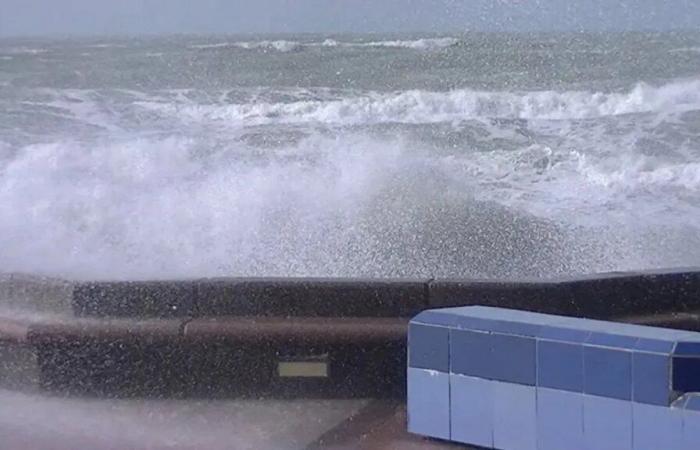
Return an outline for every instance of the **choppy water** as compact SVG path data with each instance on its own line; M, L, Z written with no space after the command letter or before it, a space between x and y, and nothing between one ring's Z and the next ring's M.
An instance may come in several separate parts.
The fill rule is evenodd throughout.
M29 271L76 277L122 278L234 275L402 276L550 276L566 273L700 264L700 34L368 36L177 37L137 39L0 40L0 271Z

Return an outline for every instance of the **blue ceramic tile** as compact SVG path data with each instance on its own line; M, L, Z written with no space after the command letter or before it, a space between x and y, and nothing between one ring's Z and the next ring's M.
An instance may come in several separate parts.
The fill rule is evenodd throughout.
M537 386L576 392L583 392L583 376L584 372L583 363L583 346L579 344L564 343L544 340L539 340L537 344Z
M611 347L632 350L635 348L638 338L636 337L598 332L592 332L585 343L597 346Z
M549 320L549 316L535 314L522 311L498 308L474 306L455 308L449 310L455 315L455 321L454 326L461 329L467 329L477 331L485 331L524 336L536 336L541 326L541 322Z
M493 448L493 416L494 398L492 389L494 381L454 374L450 376L451 416L451 440L463 443L489 448Z
M700 447L700 412L689 410L685 410L683 413L683 439L681 449L684 450L698 450Z
M559 317L550 315L514 309L482 306L468 306L466 307L450 308L451 311L458 315L491 320L508 322L527 323L535 325L542 325L553 321L559 319Z
M631 352L619 349L612 349L584 346L584 392L588 394L617 399L630 400L632 389L632 363Z
M481 318L462 315L458 314L454 314L454 323L452 327L458 329L468 330L475 331L488 332L492 331L496 322L494 320Z
M584 343L590 334L590 331L584 330L567 328L554 325L549 326L543 326L540 330L538 337L549 340L573 343Z
M633 398L635 402L664 406L669 406L671 389L670 374L670 356L646 353L633 352Z
M690 392L700 392L700 358L673 357L672 362L672 382L673 390L683 393Z
M580 450L584 448L583 418L583 394L545 388L537 388L537 426L538 450Z
M635 350L659 353L668 354L672 353L675 346L675 341L646 338L640 338L635 346Z
M493 379L501 381L516 383L534 386L536 381L536 343L535 339L521 336L514 336L495 333L491 335L492 351L491 355L493 367L492 371Z
M414 323L409 324L408 340L408 362L410 367L436 370L444 372L449 372L449 329L444 327L414 324Z
M565 317L553 323L553 325L571 329L574 329L591 332L596 332L616 334L620 334L620 326L623 325L618 323L574 317Z
M506 321L502 320L478 318L472 317L457 317L455 326L462 329L468 329L478 331L498 332L499 333L523 336L528 336L532 337L537 336L541 327L540 325L533 324L526 322Z
M554 323L554 325L569 328L607 334L637 338L647 338L656 340L669 341L674 342L680 340L696 341L700 342L700 333L693 333L684 331L662 328L628 324L616 322L584 319L576 318L565 318Z
M683 421L682 410L672 408L653 405L635 403L633 406L633 441L635 450L648 450L677 449L681 447L683 435Z
M413 368L409 368L407 376L407 396L408 430L412 433L442 439L450 439L450 387L449 375L441 372Z
M450 330L450 372L465 375L489 379L493 379L493 364L491 348L491 334L489 333L464 330L453 330Z
M493 416L494 430L493 434L494 438L493 448L505 450L537 450L537 419L536 388L532 386L526 386L494 381L493 386L494 414Z
M584 395L584 450L631 450L633 436L632 413L632 402L601 397Z
M431 325L450 327L455 325L456 316L447 309L434 309L432 310L427 310L423 311L411 319L411 323L415 323Z
M700 342L678 342L674 350L674 355L700 358Z

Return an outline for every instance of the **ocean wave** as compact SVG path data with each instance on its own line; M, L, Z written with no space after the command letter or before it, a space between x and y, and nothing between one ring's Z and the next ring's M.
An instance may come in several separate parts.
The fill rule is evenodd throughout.
M447 37L443 38L425 38L413 40L396 40L374 41L359 43L344 43L340 45L352 46L371 47L405 48L410 49L417 49L421 50L438 49L455 46L461 41L455 38Z
M583 256L566 246L567 238L546 221L475 200L469 192L473 179L455 177L454 167L410 151L402 140L377 140L361 134L350 134L339 140L332 137L313 136L261 160L216 152L203 155L196 150L202 143L184 138L138 138L100 143L67 140L24 147L6 164L0 182L0 216L12 219L0 222L0 264L7 270L26 270L83 276L136 277L240 275L397 276L464 275L492 276L553 274L584 262Z
M188 48L193 49L211 49L224 48L231 47L233 44L229 42L218 42L220 43L202 44L194 44L189 46Z
M677 48L669 50L670 53L700 53L700 46L696 46L698 47L685 47Z
M270 49L282 52L289 52L301 49L304 45L299 42L286 40L276 40L272 41L244 42L236 42L232 45L245 49Z
M446 48L459 44L460 40L455 38L447 37L441 38L424 38L412 40L389 40L377 41L355 42L340 41L333 39L326 39L321 42L307 42L283 40L242 41L230 42L223 42L191 45L190 49L207 49L238 48L251 50L258 49L273 50L281 52L289 52L311 47L343 47L350 48L354 47L361 48L400 48L420 50L429 50Z
M21 47L12 47L14 48L0 49L0 54L11 55L37 55L46 53L50 50L43 48Z
M378 139L359 132L336 136L315 135L257 158L243 142L228 143L226 151L201 152L202 142L189 138L137 137L100 142L65 140L27 146L9 154L0 169L0 222L0 265L8 270L41 272L84 277L132 278L229 275L334 276L552 276L563 273L697 262L697 250L685 238L662 229L664 240L643 235L640 230L618 236L594 227L585 237L586 229L561 227L558 223L576 223L576 216L598 218L605 225L613 214L624 214L636 224L653 225L649 212L675 201L675 211L683 210L682 197L696 198L700 184L698 163L649 165L649 161L598 158L563 149L532 145L517 150L443 156L421 149L406 138ZM664 201L650 201L649 184L678 189ZM698 240L697 209L690 209L686 218L691 239ZM670 223L667 211L654 211L663 224ZM617 222L613 231L623 229Z
M306 100L281 103L256 102L239 104L210 104L159 102L138 102L142 107L194 121L226 121L246 125L310 123L323 123L348 125L382 123L434 123L486 118L561 120L588 119L637 113L700 110L700 80L674 82L656 87L643 83L637 85L629 91L612 93L578 91L558 92L554 91L516 92L488 92L462 89L446 92L434 92L415 90L387 93L370 92L363 95L327 101Z
M189 46L192 49L209 49L232 48L239 48L249 50L261 49L264 50L272 50L282 52L289 52L299 50L304 46L301 42L285 40L264 40L262 41L251 41L229 42L223 42L208 44L198 44Z
M377 41L355 42L348 42L338 41L334 39L327 39L320 43L312 43L307 45L312 46L335 47L376 47L397 48L416 49L421 50L438 49L455 46L460 43L460 39L449 37L444 37L440 38L423 38L412 40L389 40Z
M111 43L99 43L95 44L91 44L84 46L87 48L100 49L123 48L127 48L129 47L125 44Z

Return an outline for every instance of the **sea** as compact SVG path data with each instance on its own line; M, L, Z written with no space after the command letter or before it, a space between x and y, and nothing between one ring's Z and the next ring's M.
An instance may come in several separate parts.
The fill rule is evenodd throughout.
M262 35L22 38L0 39L0 272L22 272L82 279L149 279L235 276L547 278L580 273L700 266L700 32L663 33Z

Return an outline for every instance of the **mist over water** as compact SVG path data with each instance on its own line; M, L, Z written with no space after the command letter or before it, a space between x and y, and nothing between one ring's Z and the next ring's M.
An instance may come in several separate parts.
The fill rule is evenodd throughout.
M516 35L452 36L264 36L42 41L0 40L0 271L36 272L78 278L157 278L235 275L278 276L475 276L486 277L547 276L608 270L700 265L700 52L700 34Z

